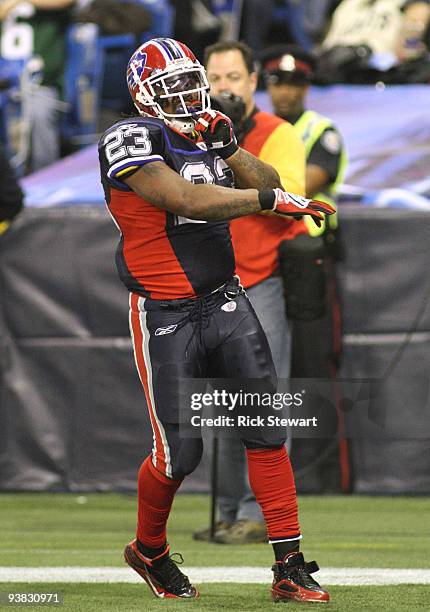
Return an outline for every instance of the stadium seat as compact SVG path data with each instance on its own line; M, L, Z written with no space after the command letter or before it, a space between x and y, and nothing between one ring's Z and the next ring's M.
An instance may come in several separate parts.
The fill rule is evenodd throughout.
M144 40L148 40L155 37L172 37L174 21L174 10L169 1L170 0L133 0L147 8L150 13L152 18L151 29L147 32L145 34Z
M167 0L134 0L147 8L152 18L150 30L146 31L139 41L133 34L124 34L112 36L102 36L97 25L84 23L70 26L67 38L67 63L65 71L64 97L71 107L63 123L63 136L73 145L84 145L95 141L97 137L97 128L100 109L105 108L118 112L126 108L129 101L125 78L126 67L129 57L139 44L156 36L170 36L172 32L174 11Z
M66 139L76 143L82 143L96 133L99 102L100 81L102 77L98 46L99 36L99 28L94 24L77 24L70 27L67 34L66 51L66 63L64 77L64 98L69 105L69 111L63 121L63 134Z
M67 39L67 58L64 83L64 97L69 106L69 111L63 120L63 136L74 145L84 145L94 141L97 137L97 126L102 97L103 76L107 73L114 84L116 75L111 66L107 66L109 52L126 55L134 47L135 37L131 34L127 34L115 36L100 36L99 29L95 24L86 23L73 25L69 29Z
M65 68L63 98L67 106L61 122L62 134L65 140L74 148L94 142L97 138L99 113L102 107L117 111L122 110L129 102L125 78L125 71L129 57L138 44L156 36L172 36L174 11L167 0L134 0L147 8L152 18L150 30L145 32L139 41L133 34L124 34L113 36L103 36L95 23L78 23L69 27L66 39L66 63ZM25 83L37 80L37 74L28 62L13 60L5 60L0 58L0 141L4 143L14 166L19 174L23 172L28 154L30 132L26 114L26 108L20 93Z
M0 142L9 148L9 133L8 118L12 102L15 98L19 90L20 81L20 77L23 67L23 62L5 60L0 57Z
M119 112L128 106L129 98L125 80L125 74L128 61L131 54L139 44L156 37L171 37L173 30L173 22L174 12L168 0L133 0L147 9L151 16L151 25L149 30L145 31L140 39L133 38L130 44L126 43L122 46L112 44L106 40L104 44L104 75L101 92L101 106Z

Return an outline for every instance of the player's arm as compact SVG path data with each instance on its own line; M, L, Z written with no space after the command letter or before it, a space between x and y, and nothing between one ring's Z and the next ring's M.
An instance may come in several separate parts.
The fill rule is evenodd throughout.
M139 196L156 207L190 219L209 221L226 220L254 213L263 209L259 199L259 193L256 189L236 190L211 184L195 184L185 179L166 164L164 159L163 132L158 124L141 119L136 119L128 123L123 122L102 136L99 147L103 175L118 189L130 188ZM267 205L275 206L275 196L272 190Z
M261 205L259 201L259 195L257 189L237 190L211 184L194 184L186 180L167 166L164 162L156 161L145 165L128 178L124 177L123 180L135 193L155 206L159 208L190 219L209 221L227 220L261 211Z
M236 186L241 189L252 188L259 189L282 188L281 180L278 172L274 167L257 158L253 155L245 150L239 147L236 153L225 160L228 166L230 167L234 174Z
M167 165L164 160L162 132L157 124L137 119L130 123L122 122L103 136L99 144L99 154L103 180L107 181L116 188L124 191L130 189L143 199L156 207L190 219L208 221L227 220L255 213L264 210L270 210L277 214L290 216L311 215L317 224L323 219L321 212L331 213L331 207L319 202L314 202L283 191L279 188L273 189L233 189L211 184L195 184L185 179ZM234 151L228 153L227 157L233 156Z
M154 161L142 166L130 176L122 179L136 194L148 201L156 207L190 219L209 221L227 220L244 216L265 210L270 210L281 215L292 216L311 215L318 226L322 218L321 211L331 215L335 210L329 205L321 202L308 200L299 196L285 192L280 189L265 189L260 191L253 189L238 190L210 184L194 184L184 179L168 167L164 162Z
M203 139L208 147L222 157L234 173L236 186L241 189L251 188L258 189L282 188L281 181L278 171L273 166L258 158L238 146L236 141L231 120L225 115L218 111L210 110L197 121L195 130L201 133Z
M30 4L32 4L36 9L45 10L58 10L69 7L75 3L75 0L30 0ZM0 3L0 20L2 20L14 9L16 5L20 4L23 0L2 0Z
M4 20L7 16L15 7L22 0L3 0L0 4L0 21Z
M35 8L43 10L60 10L68 7L75 4L76 0L30 0L31 3Z

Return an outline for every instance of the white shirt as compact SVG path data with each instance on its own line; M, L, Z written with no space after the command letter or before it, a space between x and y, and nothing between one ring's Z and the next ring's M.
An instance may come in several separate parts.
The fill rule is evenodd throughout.
M402 6L406 3L405 0L376 0L371 4L366 0L343 0L333 13L331 24L327 35L322 44L322 48L326 50L336 45L344 46L366 44L372 49L373 53L394 53L401 28L403 19Z

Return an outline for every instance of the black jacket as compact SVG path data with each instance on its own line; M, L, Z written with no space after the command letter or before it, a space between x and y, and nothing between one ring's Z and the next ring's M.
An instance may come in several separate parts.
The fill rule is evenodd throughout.
M10 165L3 148L0 148L0 222L7 220L11 220L20 212L23 207L23 193L19 185L13 170Z

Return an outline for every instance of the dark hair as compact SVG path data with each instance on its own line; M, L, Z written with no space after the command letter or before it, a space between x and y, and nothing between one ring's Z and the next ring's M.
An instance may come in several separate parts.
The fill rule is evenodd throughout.
M207 66L210 56L215 53L220 53L228 51L238 50L242 56L247 69L249 73L255 72L256 70L253 52L251 48L243 42L237 41L221 41L207 47L206 47L204 55L204 65Z

